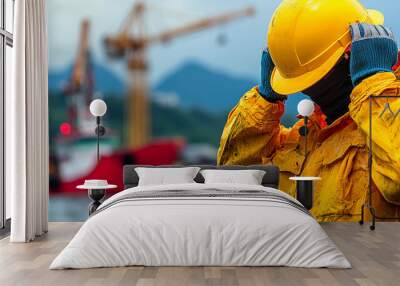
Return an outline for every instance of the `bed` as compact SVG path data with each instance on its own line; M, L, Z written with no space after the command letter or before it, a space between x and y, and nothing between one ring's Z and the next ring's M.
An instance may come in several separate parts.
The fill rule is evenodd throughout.
M123 168L125 190L107 199L99 208L84 224L72 240L50 265L50 269L110 267L141 265L148 266L283 266L317 268L321 267L338 268L351 268L350 264L343 254L315 220L299 202L277 189L279 181L279 169L274 166L231 166L227 167L199 166L202 170L209 169L261 170L266 171L260 185L205 183L203 177L199 172L194 179L195 183L138 186L139 178L135 168L144 166L129 165Z

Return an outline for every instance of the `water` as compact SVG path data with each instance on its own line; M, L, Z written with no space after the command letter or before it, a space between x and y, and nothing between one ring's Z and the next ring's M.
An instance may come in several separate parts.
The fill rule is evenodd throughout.
M88 218L88 206L91 201L88 197L84 196L70 196L59 195L55 196L50 196L49 201L49 221L65 222L84 221Z

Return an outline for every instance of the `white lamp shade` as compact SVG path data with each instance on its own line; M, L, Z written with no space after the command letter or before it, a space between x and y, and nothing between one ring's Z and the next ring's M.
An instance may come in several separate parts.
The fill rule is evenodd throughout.
M314 111L314 102L308 99L305 99L300 101L297 107L298 113L303 116L310 116Z
M107 110L107 106L105 102L103 100L99 99L96 99L92 101L90 105L90 111L92 115L97 117L100 116L100 117L104 115L105 114Z

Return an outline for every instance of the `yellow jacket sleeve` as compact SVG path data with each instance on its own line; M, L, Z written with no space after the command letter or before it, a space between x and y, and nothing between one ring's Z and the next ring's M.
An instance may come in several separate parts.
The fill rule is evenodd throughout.
M280 125L280 119L284 111L284 104L281 102L275 103L271 103L265 100L259 93L257 86L244 94L237 105L230 112L222 134L217 159L217 163L221 165L232 165L236 164L243 165L260 164L263 162L263 158L268 157L273 154L275 150L281 143L290 130Z
M382 98L373 98L371 102L372 104L372 170L372 177L373 181L383 196L389 203L400 204L400 104L400 98L392 98L388 99ZM376 74L362 81L353 91L351 97L351 102L349 107L351 116L358 126L366 136L368 143L370 137L369 126L370 122L369 113L370 107L369 98L372 94L377 96L386 95L400 95L400 81L394 73L388 72Z

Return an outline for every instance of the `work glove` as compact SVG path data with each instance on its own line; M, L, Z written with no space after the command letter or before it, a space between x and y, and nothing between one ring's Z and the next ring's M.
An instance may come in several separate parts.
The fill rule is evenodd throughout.
M397 56L398 48L393 34L391 30L381 25L375 25L363 23L354 23L350 27L352 38L352 43L350 61L350 70L352 81L354 86L358 85L362 80L370 76L379 72L391 72L393 67L397 61Z
M261 63L261 83L258 88L260 94L263 98L272 103L276 103L276 102L285 100L288 98L284 95L281 95L273 91L270 81L271 75L274 68L275 67L271 57L269 53L268 49L264 49L262 54Z

